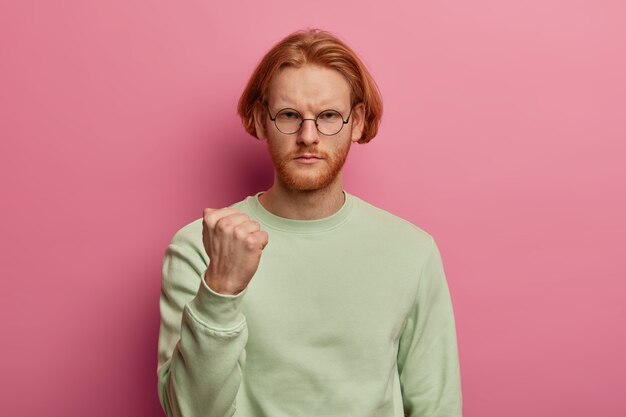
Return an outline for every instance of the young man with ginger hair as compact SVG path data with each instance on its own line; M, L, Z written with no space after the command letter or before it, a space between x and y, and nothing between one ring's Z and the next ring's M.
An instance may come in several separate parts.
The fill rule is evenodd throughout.
M383 106L376 84L357 55L337 37L317 29L292 33L271 49L258 65L240 99L238 110L247 133L266 142L275 170L273 187L225 208L205 209L202 217L176 232L164 256L158 362L159 397L165 413L171 417L461 417L462 399L454 315L440 254L432 237L422 229L343 190L341 173L352 142L366 143L376 136Z

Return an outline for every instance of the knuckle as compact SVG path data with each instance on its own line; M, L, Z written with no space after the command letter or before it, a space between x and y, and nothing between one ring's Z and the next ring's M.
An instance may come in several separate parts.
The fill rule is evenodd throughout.
M248 234L248 233L242 225L239 225L234 227L234 234L237 239L244 240Z
M211 226L215 224L216 220L216 212L214 211L213 211L206 213L204 216L204 223L205 223L209 226Z
M218 209L206 208L203 211L203 218L206 220L214 218L218 213Z
M227 231L230 226L232 222L229 218L225 217L218 219L216 223L215 224L215 228L220 231L223 232Z
M250 234L249 235L245 237L244 241L248 249L254 249L259 244L257 240L254 235Z

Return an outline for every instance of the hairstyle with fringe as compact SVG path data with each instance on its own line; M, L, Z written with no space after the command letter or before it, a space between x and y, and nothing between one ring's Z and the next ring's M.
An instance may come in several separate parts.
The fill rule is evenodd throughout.
M381 96L378 87L363 63L352 49L334 35L328 32L317 29L310 29L291 33L267 52L258 65L252 75L239 100L237 110L246 131L253 136L258 138L254 122L254 109L260 106L261 114L265 115L266 107L262 104L266 103L268 87L272 78L281 68L289 66L297 68L310 64L336 70L344 76L351 89L351 106L364 103L364 128L359 143L366 143L375 137L379 126L383 108Z

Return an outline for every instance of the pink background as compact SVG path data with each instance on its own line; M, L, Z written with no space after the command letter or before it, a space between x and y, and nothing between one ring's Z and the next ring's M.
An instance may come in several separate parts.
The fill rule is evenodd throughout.
M271 163L263 145L245 134L235 113L236 100L256 63L270 46L291 31L312 25L334 31L359 52L382 89L386 109L380 133L369 145L353 146L346 170L345 189L416 224L435 236L443 256L457 319L466 417L626 416L625 252L626 222L626 3L616 0L443 1L401 2L362 1L275 2L239 1L5 1L0 2L0 100L1 240L2 416L162 416L156 390L156 353L161 257L176 229L200 217L204 207L225 206L272 185Z

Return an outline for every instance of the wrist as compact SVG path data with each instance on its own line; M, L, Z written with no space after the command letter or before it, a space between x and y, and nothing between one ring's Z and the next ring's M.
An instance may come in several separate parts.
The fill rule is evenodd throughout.
M212 291L222 295L236 295L243 291L243 288L236 288L231 285L228 285L228 280L226 279L215 276L210 273L210 269L207 269L204 275L204 280L206 284Z

